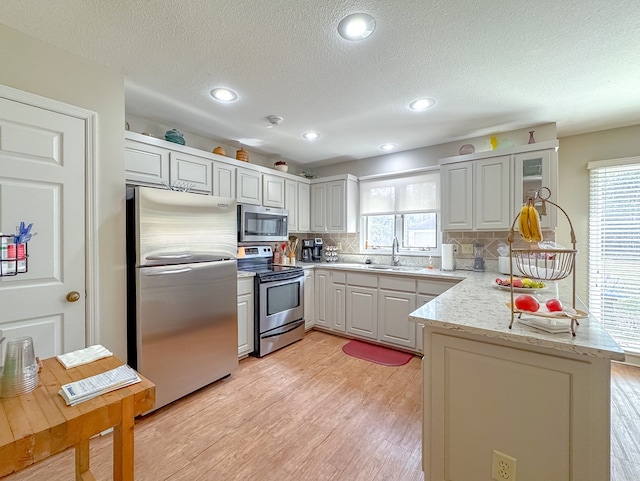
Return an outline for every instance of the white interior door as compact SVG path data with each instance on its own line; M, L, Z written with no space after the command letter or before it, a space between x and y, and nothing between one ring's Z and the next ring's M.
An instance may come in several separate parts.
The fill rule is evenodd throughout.
M36 355L43 358L85 347L85 122L81 119L0 97L0 230L5 234L13 234L20 222L33 223L32 233L37 232L28 244L28 272L9 277L0 277L0 330L7 339L28 335L33 337ZM79 299L74 302L67 301L67 293L79 292Z

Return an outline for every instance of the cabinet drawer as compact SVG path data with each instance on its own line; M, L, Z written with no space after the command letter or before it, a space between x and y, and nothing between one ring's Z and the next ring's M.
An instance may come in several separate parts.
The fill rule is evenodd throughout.
M238 296L249 294L253 294L254 278L252 277L248 277L244 278L238 279L237 284L238 284L237 288L238 292L237 291Z
M340 283L344 284L346 281L346 273L342 271L333 271L332 274L332 282L336 283Z
M362 286L367 287L377 287L377 275L375 274L351 273L351 272L347 274L347 281L348 285Z
M402 277L390 276L379 276L379 285L380 289L385 289L399 291L405 291L414 293L416 290L416 283L415 279L411 279Z
M448 281L432 280L418 280L418 293L425 294L439 295L455 285L457 282Z

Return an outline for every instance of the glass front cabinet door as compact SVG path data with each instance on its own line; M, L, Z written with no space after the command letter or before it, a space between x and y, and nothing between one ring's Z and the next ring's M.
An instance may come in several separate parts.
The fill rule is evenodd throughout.
M523 204L542 187L548 187L551 192L550 200L557 203L557 152L553 149L514 155L514 216L518 213ZM556 230L558 214L556 206L548 205L546 215L541 215L541 226L543 230ZM535 206L541 211L540 203Z

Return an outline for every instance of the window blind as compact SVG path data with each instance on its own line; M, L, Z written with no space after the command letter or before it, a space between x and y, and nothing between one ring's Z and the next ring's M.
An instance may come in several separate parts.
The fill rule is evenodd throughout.
M361 214L388 214L433 211L439 210L439 196L438 192L439 182L439 170L430 173L405 177L390 178L382 180L361 181L359 186L361 195L360 210Z
M619 162L613 161L593 162L589 164L590 172L589 260L589 309L603 321L604 326L625 351L640 354L640 157L633 159L620 159Z

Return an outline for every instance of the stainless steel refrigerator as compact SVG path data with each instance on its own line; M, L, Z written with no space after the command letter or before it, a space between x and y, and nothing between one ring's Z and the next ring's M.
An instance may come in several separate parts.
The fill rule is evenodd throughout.
M127 247L128 363L156 384L156 409L228 375L237 367L237 212L235 199L143 187L128 187L127 192Z

